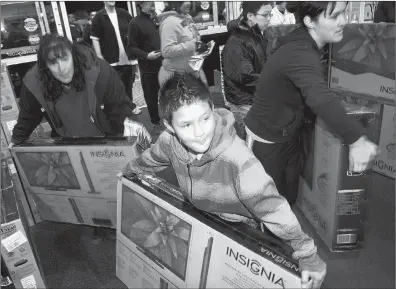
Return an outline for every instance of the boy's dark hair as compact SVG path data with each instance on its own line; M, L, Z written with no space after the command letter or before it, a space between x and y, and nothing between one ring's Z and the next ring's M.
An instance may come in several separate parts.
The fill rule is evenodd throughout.
M291 2L287 2L286 8L289 12L294 14L296 19L297 24L300 25L305 26L304 19L305 16L309 16L315 22L319 16L324 10L325 14L329 8L329 14L331 14L334 10L338 1L293 1ZM350 4L346 0L346 5Z
M203 82L200 78L198 78L191 74L187 73L175 73L169 78L165 82L160 91L159 104L164 114L164 118L170 125L172 120L172 114L181 107L185 105L190 105L198 101L208 102L211 107L213 107L213 102L211 94L207 86Z
M273 6L273 1L245 1L241 3L241 5L242 15L244 20L247 20L247 14L250 13L254 13L254 14L258 12L262 6L266 5L270 5Z

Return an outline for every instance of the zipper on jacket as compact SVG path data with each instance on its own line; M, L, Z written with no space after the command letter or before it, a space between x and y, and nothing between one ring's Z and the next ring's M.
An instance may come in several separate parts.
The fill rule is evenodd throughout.
M190 171L191 165L191 163L188 163L187 165L189 180L190 178L190 188L191 186L190 193L191 202L193 205L193 198L192 193L193 187L193 183Z
M103 135L104 137L105 135L105 134L101 127L96 123L94 118L92 114L90 115L90 119L95 126L100 130Z

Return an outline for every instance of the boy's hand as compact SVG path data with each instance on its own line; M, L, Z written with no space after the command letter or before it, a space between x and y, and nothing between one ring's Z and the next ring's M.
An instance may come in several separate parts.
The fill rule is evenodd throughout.
M303 270L301 274L301 287L302 289L307 288L311 289L312 288L321 288L322 282L323 282L326 275L326 270L319 272L304 270Z
M299 259L299 263L301 270L301 288L320 288L324 279L326 275L326 264L316 253L308 258Z

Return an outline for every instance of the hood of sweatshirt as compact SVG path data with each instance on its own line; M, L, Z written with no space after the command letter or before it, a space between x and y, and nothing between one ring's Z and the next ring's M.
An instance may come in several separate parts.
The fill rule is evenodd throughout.
M187 150L180 142L180 141L177 137L172 135L171 139L170 144L174 153L178 159L182 162L187 163L191 163L195 166L201 166L215 159L226 150L231 146L234 141L236 136L236 132L234 126L235 119L232 113L224 108L219 108L214 110L215 126L214 135L211 143L207 152L203 154L200 160L194 159Z
M241 16L237 19L230 21L227 25L227 29L230 34L235 33L251 33L260 35L261 33L259 27L256 25L252 27L248 26Z

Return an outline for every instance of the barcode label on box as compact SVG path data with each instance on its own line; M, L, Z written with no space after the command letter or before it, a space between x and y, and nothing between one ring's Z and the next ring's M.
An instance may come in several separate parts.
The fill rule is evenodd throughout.
M29 275L29 276L22 279L21 280L22 287L25 289L37 289L37 286L36 281L33 275Z
M27 242L27 240L25 236L21 231L17 231L17 232L6 238L1 241L2 245L5 247L8 252L10 252L17 248L26 242Z
M339 78L337 77L331 77L331 82L335 84L338 84L339 82Z
M357 235L355 234L338 234L337 237L337 244L347 244L356 243L357 237Z

